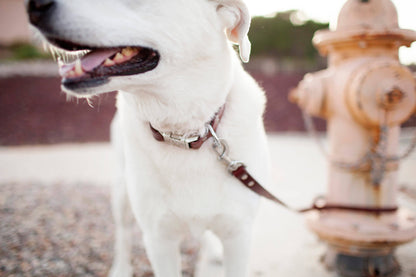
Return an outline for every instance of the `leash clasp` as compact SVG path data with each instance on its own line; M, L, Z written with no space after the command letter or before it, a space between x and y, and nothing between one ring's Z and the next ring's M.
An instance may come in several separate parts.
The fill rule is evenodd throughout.
M231 174L235 171L241 166L245 166L243 162L234 160L228 155L229 151L228 149L228 145L224 139L220 139L213 128L210 124L207 124L207 128L208 130L211 134L214 139L213 145L212 145L214 150L217 154L218 155L218 159L224 163L227 167L228 172Z

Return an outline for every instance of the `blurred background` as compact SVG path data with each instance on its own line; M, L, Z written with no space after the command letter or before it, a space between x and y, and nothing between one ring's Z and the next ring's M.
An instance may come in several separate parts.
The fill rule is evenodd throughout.
M108 94L93 99L91 108L85 100L67 100L64 94L60 92L60 82L57 72L57 68L51 56L34 43L29 30L22 0L0 0L0 145L42 144L68 142L106 141L109 139L108 126L114 112L114 94ZM287 100L288 93L303 77L305 73L318 70L326 67L326 60L319 55L311 42L314 31L336 26L336 16L344 1L340 0L332 1L258 1L248 0L247 3L254 17L249 35L253 46L250 63L245 65L247 69L267 92L268 102L265 118L266 127L269 132L282 132L305 131L298 107ZM408 8L411 0L395 0L402 28L416 27ZM402 49L400 53L402 62L415 69L416 56L414 47L407 49ZM318 121L318 129L323 130L325 125Z

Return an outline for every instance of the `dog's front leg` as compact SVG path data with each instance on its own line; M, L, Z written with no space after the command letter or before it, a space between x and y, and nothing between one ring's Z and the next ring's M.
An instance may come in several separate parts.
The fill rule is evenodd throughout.
M251 237L251 229L247 227L246 229L242 228L240 233L239 233L234 236L225 238L221 238L223 245L224 250L225 276L228 277L248 277L248 267L250 251Z
M133 274L131 263L131 237L132 221L129 215L131 215L131 209L127 193L127 189L125 175L124 152L122 140L122 134L119 128L119 118L116 114L111 127L111 138L113 146L113 150L116 173L113 183L111 197L112 210L115 226L115 231L114 260L108 277L131 277Z
M132 213L129 211L130 207L127 196L125 184L122 182L118 182L113 185L112 198L112 210L115 223L115 233L114 258L112 267L109 274L109 277L131 277L133 274L131 263L131 235L132 223L128 215Z
M181 263L179 247L179 240L157 236L153 234L148 234L144 233L144 242L147 254L151 263L152 267L154 271L155 277L181 277Z

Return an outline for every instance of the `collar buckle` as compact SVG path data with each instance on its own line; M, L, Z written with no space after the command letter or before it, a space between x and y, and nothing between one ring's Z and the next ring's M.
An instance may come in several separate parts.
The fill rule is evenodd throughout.
M205 133L201 135L196 132L186 135L176 133L172 132L165 132L159 131L152 127L152 126L149 122L149 126L153 136L157 141L162 142L166 142L171 145L185 149L199 149L203 144L207 140L212 137L212 135L209 129L208 125L213 129L211 130L216 130L221 119L224 113L225 105L220 107L220 108L209 123L208 122L206 126Z
M190 149L191 147L191 143L198 141L200 139L200 135L196 134L191 134L186 136L181 134L177 134L169 132L160 132L160 133L163 137L164 141L171 145L186 149Z

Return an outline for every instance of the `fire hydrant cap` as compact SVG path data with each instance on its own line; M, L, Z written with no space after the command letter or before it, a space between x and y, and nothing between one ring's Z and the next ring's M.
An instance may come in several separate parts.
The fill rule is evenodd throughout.
M397 10L394 5L390 0L353 0L347 2L342 8L338 18L337 31L352 30L356 31L360 30L364 31L369 30L375 30L386 31L399 29Z
M313 43L317 46L322 54L327 54L328 50L328 46L348 41L365 40L388 40L395 41L398 46L405 45L410 46L413 41L416 41L416 31L403 29L400 29L398 22L398 16L396 8L391 0L348 0L341 10L338 19L337 29L335 31L323 30L317 31L313 39Z

